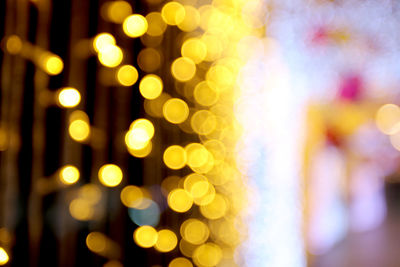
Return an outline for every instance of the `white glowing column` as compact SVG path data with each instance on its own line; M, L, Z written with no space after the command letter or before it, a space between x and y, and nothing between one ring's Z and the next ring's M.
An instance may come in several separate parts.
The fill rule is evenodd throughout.
M263 266L276 267L299 267L306 266L301 233L301 205L299 169L299 150L301 138L299 128L300 116L299 107L294 90L290 85L289 75L280 57L278 45L270 39L258 40L258 44L251 43L250 50L258 49L241 72L238 83L240 87L241 97L237 105L236 113L244 129L243 140L238 149L238 163L244 173L248 176L250 189L250 205L247 216L248 238L242 245L240 249L240 256L244 266L255 267Z

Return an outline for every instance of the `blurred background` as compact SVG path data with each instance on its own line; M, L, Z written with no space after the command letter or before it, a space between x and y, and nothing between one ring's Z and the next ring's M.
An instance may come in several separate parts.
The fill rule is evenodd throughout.
M209 267L262 266L295 267L398 266L400 261L400 105L399 90L400 2L392 0L343 1L337 0L142 0L76 0L62 1L40 0L0 0L0 266L90 266Z

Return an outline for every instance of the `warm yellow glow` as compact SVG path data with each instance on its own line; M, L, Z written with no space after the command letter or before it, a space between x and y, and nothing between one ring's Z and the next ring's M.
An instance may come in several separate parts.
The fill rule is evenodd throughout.
M92 232L87 236L86 240L86 244L90 251L97 253L101 253L105 251L107 247L107 237L103 234L99 232Z
M225 157L226 151L225 145L220 141L215 139L210 139L212 140L208 140L202 144L207 148L207 149L213 156L215 164L216 165L217 165L224 161Z
M219 91L223 91L229 89L233 84L235 82L233 73L230 71L228 67L221 65L217 65L210 67L206 75L207 82L208 81L212 82L211 85L215 85L219 90Z
M94 214L94 210L91 202L86 199L81 198L77 198L73 200L72 200L69 206L69 210L72 217L78 220L83 221L91 220L93 218Z
M146 225L138 228L134 231L133 237L136 244L141 247L145 248L149 248L155 245L157 241L158 237L158 233L153 227Z
M188 192L194 197L192 198L201 198L205 196L208 193L210 184L209 183L207 178L200 174L194 173L187 176L184 181L184 189Z
M149 74L145 76L144 76L140 82L139 87L140 92L143 97L150 100L155 99L161 95L163 88L163 83L160 77L154 74Z
M156 243L154 247L159 251L162 252L168 252L173 250L177 245L178 241L177 237L174 232L170 231L172 230L165 229L164 230L160 230L158 233L158 238Z
M150 201L146 201L145 195L149 194L144 190L136 186L130 185L128 185L122 190L120 195L121 201L126 207L139 209L143 209L147 208L150 204L151 203Z
M189 114L189 108L185 101L182 100L177 98L171 98L164 103L163 108L163 114L165 119L170 122L174 124L178 124L183 122L188 118Z
M207 110L201 110L194 113L191 119L191 125L194 131L199 134L205 135L209 134L213 131L215 130L217 124L217 120L215 115L211 112Z
M16 35L10 35L12 36L8 37L6 44L6 50L11 54L18 54L21 52L23 44L21 39Z
M175 189L169 193L168 198L168 204L171 209L177 212L178 212L182 213L187 211L192 207L193 203L193 199L191 195L188 192L183 189Z
M50 75L56 75L62 72L64 65L62 59L58 56L49 53L45 53L45 55L44 56L40 58L40 64L46 73Z
M146 33L146 32L148 28L148 23L146 19L146 18L141 15L137 14L136 14L128 16L124 21L123 24L123 30L126 35L133 38L139 37Z
M7 253L4 249L5 248L0 247L0 265L4 265L8 263L9 259L9 257Z
M85 120L83 121L89 122L89 118L87 114L83 111L79 110L75 110L70 114L69 119L69 121L70 123L76 120L80 119L81 120Z
M130 15L132 14L132 9L129 3L125 1L114 1L112 2L107 2L110 4L107 7L106 12L108 20L112 22L120 24L123 23L124 19Z
M201 39L197 38L190 38L184 42L181 49L181 53L183 57L190 58L194 63L198 64L204 60L207 54L207 47Z
M128 148L128 149L135 150L142 150L146 148L148 146L151 139L154 135L154 127L152 123L148 120L146 119L138 119L133 122L130 127L129 131L126 133L125 138L125 142Z
M145 99L144 104L144 108L147 114L154 117L161 118L163 117L163 106L167 100L171 98L172 97L168 94L164 92L160 94L160 96L152 100L149 100Z
M223 46L221 42L218 38L218 37L212 35L206 34L207 35L203 35L201 39L206 46L207 48L207 54L204 60L207 61L212 61L216 60L221 57L222 52L223 50Z
M182 238L179 243L179 249L184 256L189 257L191 258L195 249L199 246L197 245L195 245L186 241L184 238Z
M4 244L9 244L12 240L12 236L9 230L8 231L5 227L1 227L3 228L0 228L0 242Z
M148 22L148 27L147 34L151 36L159 36L163 34L165 32L167 25L162 18L161 13L159 12L152 12L146 15L146 19Z
M193 267L193 265L188 259L181 257L173 259L169 264L168 267Z
M175 79L179 81L183 82L191 80L194 76L196 72L196 66L194 62L189 58L185 57L181 57L179 58L178 58L172 63L171 68L171 72Z
M62 183L67 184L67 185L76 183L79 180L80 174L79 170L74 166L70 165L65 165L67 166L62 167L59 173L59 176Z
M169 193L174 189L178 188L181 178L178 176L169 176L163 180L161 184L162 192L164 196L168 196Z
M195 245L199 245L202 244L207 241L207 240L209 236L210 232L207 225L203 222L197 219L188 219L181 225L180 232L183 238L188 242Z
M146 48L141 50L137 58L137 61L140 68L141 69L146 72L153 72L160 68L161 64L162 57L160 51L153 48Z
M166 166L171 169L180 169L184 167L186 163L187 159L186 153L184 149L180 146L176 145L172 145L165 150L163 156L163 160Z
M123 264L120 262L116 260L111 260L107 262L102 266L105 267L123 267Z
M74 88L68 87L61 89L58 94L58 103L63 107L69 108L77 106L80 102L81 98L81 96L78 90Z
M193 255L193 259L196 265L207 267L210 267L215 266L221 261L222 257L222 252L221 248L217 245L213 243L207 243L200 246L194 251Z
M138 79L138 72L134 66L130 65L124 65L120 67L117 72L117 79L120 84L124 86L132 86Z
M209 219L217 219L222 217L226 214L227 210L227 205L226 201L223 196L219 195L221 194L216 194L212 202L206 205L202 206L200 206L200 211L203 216Z
M112 68L117 66L122 62L123 56L122 50L118 47L118 46L109 44L110 45L106 45L99 50L98 57L99 60L101 64L107 67Z
M116 41L113 35L112 35L108 33L101 33L97 35L96 36L93 41L93 47L96 52L98 52L104 49L106 46L111 45L116 45Z
M151 153L152 149L153 146L151 141L148 141L145 147L141 149L132 149L128 147L128 152L133 156L138 158L142 158L146 157Z
M216 85L209 85L213 82L203 81L196 85L196 86L193 93L195 99L198 104L205 106L211 106L215 104L218 100L219 96L219 92L213 88L216 88Z
M398 132L392 135L390 135L390 141L392 145L396 150L400 151L400 132Z
M90 126L87 121L79 119L72 121L69 126L69 133L72 139L76 140L74 141L82 142L88 139L88 138L90 134Z
M394 134L400 130L400 109L397 105L393 104L385 104L377 111L375 119L378 129L384 133L390 135Z
M204 181L200 181L200 182L193 184L192 188L190 189L195 192L193 193L197 196L194 199L194 203L199 206L204 206L209 204L214 200L216 193L214 186L210 183L209 182L207 188L207 193L203 194L205 187Z
M99 170L98 175L100 182L104 185L108 187L113 187L117 186L121 183L123 176L122 170L116 165L114 164L107 164L102 166Z
M196 8L192 6L185 5L184 7L185 11L185 15L183 20L177 24L178 28L182 30L182 31L189 32L193 31L199 26L200 22L200 14Z
M161 12L162 17L165 22L170 25L177 25L182 22L185 18L186 12L185 13L185 9L180 3L173 1L172 1L165 4L162 9Z
M2 128L0 128L0 151L5 151L8 147L8 141L9 143L8 138L9 138L8 134L6 130Z
M101 200L102 196L101 190L100 189L97 185L89 183L82 186L79 190L79 197L84 200L91 204L96 204Z
M186 146L185 149L187 156L187 164L191 167L198 167L202 166L207 163L208 157L209 157L209 153L206 148L202 145L198 143L191 143Z

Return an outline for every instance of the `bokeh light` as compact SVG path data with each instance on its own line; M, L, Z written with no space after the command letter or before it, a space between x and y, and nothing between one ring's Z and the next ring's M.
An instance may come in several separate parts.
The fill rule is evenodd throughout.
M178 212L182 213L187 211L192 207L193 203L193 199L191 195L186 191L183 189L174 189L169 193L168 198L168 204L171 209L177 212Z
M144 76L140 82L139 87L140 92L143 97L150 100L155 99L161 95L163 89L163 85L162 81L160 77L154 74L149 74L145 76Z
M65 165L67 166L62 167L60 171L59 175L61 182L68 185L76 183L79 180L80 174L79 170L74 166L70 165Z
M178 241L176 234L172 231L168 229L164 229L159 231L158 232L158 238L156 243L154 247L157 250L165 253L174 250L177 245Z
M191 80L194 76L196 72L196 66L194 62L189 58L185 57L180 57L173 62L171 66L171 72L175 79L176 79L181 82L185 82Z
M163 114L165 119L170 122L176 124L182 123L183 122L188 118L189 114L189 108L185 101L182 100L177 98L171 98L164 103L163 108Z
M185 14L185 9L180 3L173 1L167 3L162 7L161 14L163 19L167 24L172 25L177 25L182 22L185 18L186 12Z
M4 265L8 263L9 262L9 258L8 254L3 247L0 247L0 265Z
M121 183L123 176L122 170L117 165L113 164L106 164L101 167L98 172L99 181L105 186L109 187L113 187L117 186Z
M106 44L108 45L104 45L99 51L98 54L98 58L101 64L105 66L106 67L113 68L119 65L122 61L123 57L123 53L121 49L118 46L110 44Z
M126 35L130 37L135 38L139 37L146 33L146 32L148 28L148 24L146 18L141 15L137 14L136 14L128 16L124 21L123 24L123 30Z
M78 90L74 88L70 87L68 87L61 89L58 93L58 98L57 98L59 105L63 107L70 108L77 106L80 102L81 98L81 96Z
M138 79L138 72L135 67L134 67L131 65L124 65L117 69L117 79L120 84L124 86L131 86L136 83L136 82Z
M174 259L169 263L168 267L193 267L193 265L188 259L181 257L179 257Z
M137 228L134 232L133 237L136 244L141 247L145 248L149 248L155 245L157 241L158 237L158 234L156 230L151 226L150 226L144 225L146 226L141 226Z

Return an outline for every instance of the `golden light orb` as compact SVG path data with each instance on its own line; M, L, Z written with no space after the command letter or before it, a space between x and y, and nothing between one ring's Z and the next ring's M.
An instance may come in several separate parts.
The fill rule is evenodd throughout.
M40 64L46 73L50 75L56 75L61 73L63 69L64 65L62 60L59 56L48 53L46 53L40 60Z
M164 103L163 108L163 115L165 119L171 123L176 124L182 123L183 122L188 118L189 114L189 108L185 101L182 100L177 98L171 98Z
M94 210L91 202L86 199L79 198L75 198L77 199L72 200L69 206L69 210L72 217L77 220L83 221L87 221L92 219L94 215Z
M209 219L213 220L218 219L222 217L226 214L228 208L227 203L224 197L219 194L216 194L212 202L206 205L200 206L200 211L203 216Z
M197 219L189 219L182 223L182 224L180 228L180 232L182 237L188 242L195 245L199 245L202 244L207 241L208 238L210 233L208 226L203 222Z
M181 54L183 57L190 58L194 63L198 64L204 60L207 54L207 47L201 39L197 38L190 38L183 43L181 50Z
M379 130L385 134L390 135L394 134L399 131L400 131L400 109L397 105L393 104L385 104L379 108L376 114L375 119L376 124Z
M177 24L178 28L182 30L182 31L189 32L193 31L199 26L200 22L200 14L198 10L194 7L193 6L185 5L184 7L185 11L185 15L183 20Z
M57 98L59 105L63 107L70 108L77 106L80 102L81 100L81 96L78 90L74 88L71 87L67 87L62 89L58 92L58 96Z
M79 142L83 142L87 140L90 134L90 126L87 121L81 119L77 119L77 120L72 121L69 126L69 133L72 139Z
M107 247L107 240L108 238L103 234L99 232L93 232L89 233L86 239L86 244L90 251L97 253L101 253L105 251Z
M65 165L67 166L62 167L59 173L59 175L61 182L68 185L76 183L79 180L80 174L79 170L74 166L70 165Z
M115 187L119 185L121 183L123 176L122 170L117 165L113 164L107 164L102 166L99 170L98 175L100 181L104 186L111 187Z
M215 266L221 261L222 257L222 252L221 248L217 245L213 243L209 242L200 246L194 251L193 256L194 263L200 266L209 267Z
M163 160L166 166L171 169L180 169L184 167L186 163L187 159L186 153L183 147L176 145L172 145L165 150L163 156Z
M0 265L4 265L8 263L9 261L9 256L8 254L3 247L0 247Z
M111 1L113 2L108 2L102 6L102 12L108 20L114 23L120 24L123 23L124 19L130 15L132 14L132 8L130 4L128 2L124 1Z
M157 241L158 237L158 233L157 232L153 227L146 225L137 228L134 232L133 237L136 244L141 247L145 248L149 248L155 245Z
M176 234L170 230L166 229L165 229L158 231L158 238L156 243L154 246L156 249L157 250L161 252L169 252L173 250L177 246L178 240Z
M119 83L124 86L131 86L136 83L136 82L138 79L138 72L136 68L134 66L130 65L122 65L117 71L117 72L116 76Z
M6 43L6 49L8 53L13 54L13 55L18 54L21 52L23 44L21 39L16 35L12 35L8 37Z
M140 149L133 149L128 147L128 152L133 156L138 158L142 158L146 157L151 153L152 149L153 146L151 141L148 141L145 147Z
M154 74L149 74L145 76L144 76L140 82L139 87L140 92L143 97L150 100L155 99L159 96L161 95L163 88L163 83L160 77Z
M123 25L123 30L126 35L133 38L139 37L146 33L146 32L148 28L148 23L146 19L146 18L139 14L134 14L129 16L124 20Z
M188 259L181 257L179 257L174 259L169 263L168 267L193 267L193 265Z
M167 27L167 25L163 19L160 12L152 12L146 15L146 19L148 22L148 27L147 34L151 36L158 36L162 35L165 31Z
M194 76L196 72L196 66L192 59L191 59L187 57L181 57L174 60L174 61L171 66L171 72L174 78L177 80L181 82L185 82L191 80Z
M104 48L109 45L116 45L116 41L113 35L112 35L108 33L101 33L97 35L96 36L93 40L93 47L96 52L98 52L102 50Z
M185 9L180 3L173 1L167 3L162 7L161 14L163 19L167 24L172 25L177 25L182 22L185 18L186 13Z
M216 88L215 85L211 85L212 82L206 81L201 81L203 82L198 83L195 88L193 94L194 97L197 103L204 106L212 106L212 105L216 104L219 98L219 92L213 88Z
M187 211L192 207L193 203L193 199L192 197L186 190L178 188L171 191L168 196L168 204L171 209L177 212L182 213Z
M118 46L109 44L110 45L105 45L100 51L99 49L98 58L100 62L100 63L106 67L113 68L119 65L122 61L123 57L123 53L121 49Z

